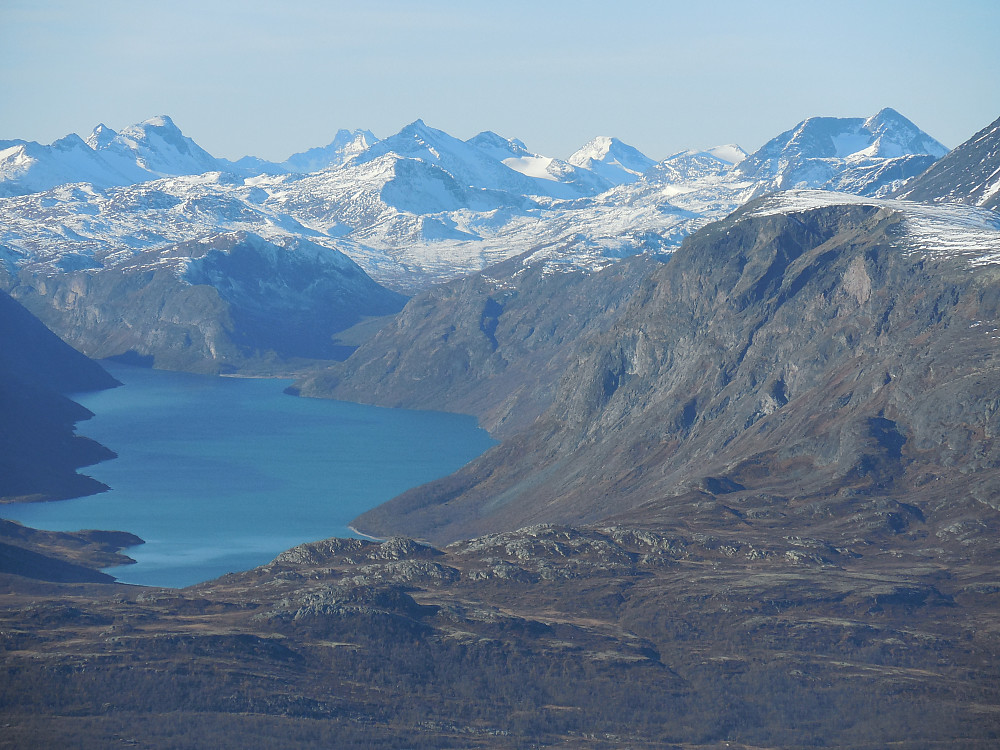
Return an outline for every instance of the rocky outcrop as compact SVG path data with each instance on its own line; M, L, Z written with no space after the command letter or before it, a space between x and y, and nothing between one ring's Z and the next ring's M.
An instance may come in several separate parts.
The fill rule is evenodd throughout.
M998 668L996 559L973 559L958 541L936 540L943 552L930 559L911 548L837 547L808 536L776 536L763 543L749 543L742 524L717 533L620 525L583 528L539 525L434 548L401 537L386 541L330 540L298 546L267 565L176 592L131 586L52 585L0 574L0 641L6 650L0 677L6 735L24 746L123 744L121 737L150 745L233 747L257 746L262 735L306 747L578 747L802 747L804 737L813 745L846 748L955 746L985 749L995 744Z

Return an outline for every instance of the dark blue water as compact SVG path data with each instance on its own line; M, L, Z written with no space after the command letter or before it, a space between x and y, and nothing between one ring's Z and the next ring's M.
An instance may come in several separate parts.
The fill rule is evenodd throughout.
M281 392L290 381L209 377L108 364L107 369L125 385L121 388L73 397L97 416L78 425L78 433L94 438L119 454L119 458L81 470L110 486L113 490L91 497L59 502L0 506L0 515L34 527L52 530L111 529L130 531L147 541L127 552L138 564L106 570L123 582L178 587L261 565L292 545L334 536L355 536L346 526L355 516L414 486L451 473L495 443L469 416L379 408L344 402L290 397Z

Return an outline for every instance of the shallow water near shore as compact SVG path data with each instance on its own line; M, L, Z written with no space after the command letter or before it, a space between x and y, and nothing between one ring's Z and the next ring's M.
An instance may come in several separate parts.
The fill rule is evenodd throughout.
M0 506L0 516L47 530L110 529L129 531L147 542L126 551L138 564L107 569L122 582L178 588L263 564L285 549L301 543L336 536L358 536L347 527L354 517L410 488L451 473L496 443L469 416L448 413L379 408L346 402L292 397L282 392L289 380L225 378L155 370L105 363L124 387L72 397L96 414L94 418L78 424L77 433L94 438L119 454L119 458L80 470L112 487L111 491L70 501Z

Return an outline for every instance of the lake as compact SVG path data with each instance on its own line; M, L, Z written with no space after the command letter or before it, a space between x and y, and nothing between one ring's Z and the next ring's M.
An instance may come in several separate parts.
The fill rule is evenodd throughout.
M282 393L289 380L213 377L103 363L124 386L111 390L72 396L97 416L78 424L77 431L118 452L119 458L80 470L113 488L106 493L67 501L0 506L0 516L46 530L113 529L135 533L147 542L126 551L138 564L106 569L123 582L177 588L266 563L283 550L301 543L336 536L357 536L346 526L354 517L410 488L451 473L495 444L472 417L447 413L381 408L337 401L299 398Z

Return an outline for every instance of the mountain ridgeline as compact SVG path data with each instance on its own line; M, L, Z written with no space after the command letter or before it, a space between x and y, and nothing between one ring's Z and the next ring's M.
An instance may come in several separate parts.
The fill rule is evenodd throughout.
M943 147L893 110L884 110L871 118L810 118L749 155L733 145L677 153L658 163L615 138L596 138L565 161L533 153L521 141L486 132L463 141L418 120L381 141L368 131L339 132L331 144L274 163L248 158L235 163L213 158L164 116L116 132L100 125L86 140L71 135L49 146L19 141L0 142L0 206L0 286L78 349L94 357L128 356L168 368L212 372L277 373L290 360L344 358L350 350L332 339L359 320L398 312L407 296L507 260L557 271L592 273L632 255L666 258L686 236L753 197L778 188L825 188L878 197L891 192L944 152Z
M1000 118L977 133L967 141L952 151L916 179L903 185L896 193L897 197L926 202L957 202L996 210L1000 208Z
M214 373L279 371L305 359L343 359L353 348L336 344L334 335L368 317L398 313L406 298L377 284L343 254L297 239L270 241L246 232L231 232L114 259L103 259L103 266L76 268L68 265L58 273L34 273L25 268L11 285L19 300L64 339L93 358L126 357L161 368Z

